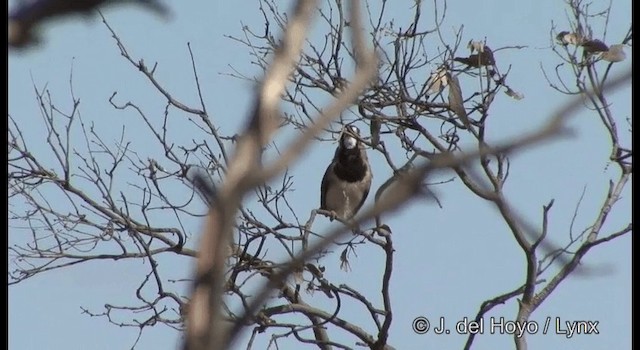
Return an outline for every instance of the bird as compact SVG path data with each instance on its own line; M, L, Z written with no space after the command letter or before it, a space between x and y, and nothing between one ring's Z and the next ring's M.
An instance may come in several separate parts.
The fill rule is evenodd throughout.
M492 50L487 46L485 45L478 49L478 53L476 54L472 52L468 57L455 57L454 61L460 62L469 66L477 68L481 66L490 66L495 65L495 61L494 56ZM475 49L475 46L472 47Z
M373 176L369 164L365 146L360 137L360 130L355 125L348 125L343 128L333 159L326 169L321 185L320 209L330 211L332 215L329 219L339 218L344 221L348 221L354 217L363 205L369 193Z
M142 5L162 15L167 15L167 10L164 5L153 0L83 0L79 1L75 0L31 0L21 2L15 8L10 11L8 18L8 46L15 48L23 48L40 42L40 38L37 34L35 29L43 23L53 19L75 14L82 14L87 15L96 9L101 8L107 5L129 3Z

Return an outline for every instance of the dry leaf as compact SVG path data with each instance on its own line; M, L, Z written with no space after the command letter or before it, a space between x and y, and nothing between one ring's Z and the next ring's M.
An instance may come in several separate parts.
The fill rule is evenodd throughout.
M517 100L520 100L524 98L524 94L521 93L514 90L507 86L507 90L505 92L507 95Z
M378 117L373 117L370 122L371 143L373 147L377 147L379 143L380 139L381 121Z
M351 270L350 264L348 260L348 251L349 247L347 246L342 252L340 256L340 269L346 272L350 272Z
M470 129L471 124L463 104L463 99L461 90L457 76L449 76L449 92L448 96L450 108L455 112L466 127Z

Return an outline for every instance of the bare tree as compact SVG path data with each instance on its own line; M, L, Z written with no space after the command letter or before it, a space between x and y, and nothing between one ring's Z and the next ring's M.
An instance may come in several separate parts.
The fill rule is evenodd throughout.
M524 97L509 79L510 63L499 61L494 53L523 47L493 47L491 40L468 39L461 28L451 40L442 30L447 7L434 2L434 23L425 23L423 3L416 1L412 18L400 25L386 19L386 1L377 12L357 2L299 0L288 14L273 0L260 0L263 26L243 27L242 35L229 37L247 47L253 62L265 72L262 78L248 77L235 68L229 75L259 83L253 106L240 135L225 135L214 122L201 91L196 58L188 46L199 104L194 107L180 101L156 77L155 68L129 53L125 39L103 18L121 55L166 99L163 118L148 115L142 107L113 93L109 100L114 109L133 111L146 123L161 151L159 159L138 153L123 136L117 144L104 143L99 131L83 121L78 97L71 90L72 110L58 109L47 89L34 86L43 121L47 128L48 155L32 154L19 119L9 115L9 177L10 225L24 227L33 235L28 243L8 247L12 265L8 284L18 283L45 272L93 260L141 259L148 262L149 272L136 291L137 305L107 306L100 312L85 310L89 315L106 317L111 323L140 329L163 323L186 333L185 349L229 348L244 330L252 331L246 348L266 333L274 345L287 339L316 345L320 349L366 347L372 349L392 349L388 340L393 319L393 299L390 288L394 257L393 228L384 223L385 215L420 196L437 202L437 185L457 177L472 194L492 204L527 261L523 284L483 302L475 319L481 319L496 306L518 298L519 311L513 318L523 325L569 274L591 274L589 267L577 269L590 249L631 232L631 224L608 231L602 228L631 177L631 146L621 143L621 121L607 100L608 93L630 81L629 71L611 78L624 47L631 45L631 27L626 36L607 46L589 22L594 16L607 17L609 9L593 15L585 2L572 0L568 4L572 16L569 23L551 29L550 43L560 62L552 74L542 67L551 87L567 97L567 103L540 128L513 140L492 141L487 137L492 104L497 98L520 99ZM560 247L546 237L553 200L541 204L540 224L525 221L503 189L510 176L510 155L567 132L566 122L580 107L588 110L600 120L611 141L610 163L618 169L618 177L607 183L608 193L591 225L580 232L570 231ZM385 161L393 175L375 190L375 204L363 210L354 220L329 232L318 232L316 216L330 214L318 209L304 214L289 204L292 177L287 171L311 142L332 140L347 122L370 126L370 136L362 140ZM337 280L332 281L325 261L335 247L339 250L340 268L348 270L352 254L365 245L380 250L384 268L379 282L379 295L369 295ZM183 276L191 285L191 295L183 296L157 265L157 258L167 255L194 258L195 274ZM188 142L180 142L173 131L170 115L179 111L198 135ZM374 327L370 330L353 321L345 305L365 311ZM280 153L273 137L278 129L297 135ZM205 220L204 231L196 240L186 228L193 221ZM307 36L308 25L314 17L322 24L321 36ZM176 226L157 226L158 215L172 216ZM513 336L516 349L527 349L526 336ZM464 348L471 349L476 335L470 334ZM247 203L247 194L255 194L257 203ZM123 313L131 321L121 321Z

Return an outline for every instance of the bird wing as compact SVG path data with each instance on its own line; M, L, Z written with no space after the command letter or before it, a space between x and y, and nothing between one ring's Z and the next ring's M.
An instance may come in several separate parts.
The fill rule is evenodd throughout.
M329 185L334 182L335 178L331 175L332 170L333 172L334 162L332 161L326 170L321 183L321 191L320 208L326 210L327 208L326 199L327 201L327 193Z

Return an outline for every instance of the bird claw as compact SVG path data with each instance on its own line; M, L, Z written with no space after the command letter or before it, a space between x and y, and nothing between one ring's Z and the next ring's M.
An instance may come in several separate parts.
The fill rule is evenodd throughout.
M329 218L331 220L329 221L334 221L338 217L336 212L332 210L325 209L321 209L317 211L319 212L319 213Z

